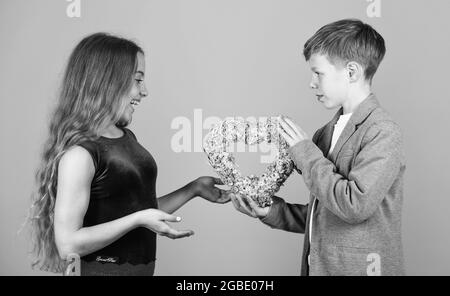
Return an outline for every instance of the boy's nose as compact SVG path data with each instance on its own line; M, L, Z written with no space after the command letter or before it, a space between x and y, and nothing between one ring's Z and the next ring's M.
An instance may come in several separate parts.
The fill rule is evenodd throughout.
M314 76L315 75L313 75L310 82L310 88L315 89L319 88L317 86L317 82Z

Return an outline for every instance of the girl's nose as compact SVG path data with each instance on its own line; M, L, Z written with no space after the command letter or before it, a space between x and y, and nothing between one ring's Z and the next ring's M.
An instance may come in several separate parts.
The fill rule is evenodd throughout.
M148 96L148 92L146 87L147 86L143 85L140 90L140 94L142 97L146 97Z

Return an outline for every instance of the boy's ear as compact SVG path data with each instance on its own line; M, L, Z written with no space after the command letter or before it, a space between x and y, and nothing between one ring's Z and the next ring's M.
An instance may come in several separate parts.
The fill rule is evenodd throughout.
M352 61L350 62L348 62L346 66L347 71L349 80L351 82L356 82L363 77L363 69L359 63Z

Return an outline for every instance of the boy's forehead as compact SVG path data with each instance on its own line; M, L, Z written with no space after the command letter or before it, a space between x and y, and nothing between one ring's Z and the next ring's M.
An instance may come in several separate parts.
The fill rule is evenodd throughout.
M319 53L315 53L310 56L309 63L311 68L321 68L333 66L330 62L327 56L328 55L326 55Z
M344 69L345 69L345 63L338 61L331 61L328 55L327 55L316 53L317 54L312 54L309 60L309 64L312 71L323 71L321 72L330 71L340 71Z

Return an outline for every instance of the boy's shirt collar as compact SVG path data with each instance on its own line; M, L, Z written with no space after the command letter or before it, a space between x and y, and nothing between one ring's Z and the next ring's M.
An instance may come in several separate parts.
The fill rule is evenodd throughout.
M365 120L370 114L373 110L380 106L378 100L374 94L370 94L367 98L362 101L354 111L334 148L333 152L329 155L327 155L330 148L335 124L336 124L339 118L343 113L343 108L340 108L333 118L325 127L318 143L318 147L322 150L325 156L332 161L335 162L336 158L342 147L345 143L356 130L357 126Z

